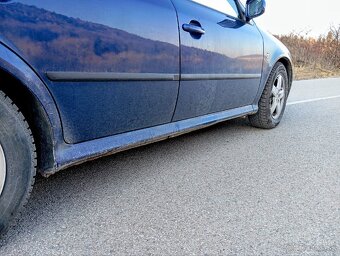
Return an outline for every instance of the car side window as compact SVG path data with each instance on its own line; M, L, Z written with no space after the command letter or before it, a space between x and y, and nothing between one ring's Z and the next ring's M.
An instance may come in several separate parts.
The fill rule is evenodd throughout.
M226 14L233 17L239 17L239 14L238 9L234 0L192 0L192 1L208 7L218 11Z

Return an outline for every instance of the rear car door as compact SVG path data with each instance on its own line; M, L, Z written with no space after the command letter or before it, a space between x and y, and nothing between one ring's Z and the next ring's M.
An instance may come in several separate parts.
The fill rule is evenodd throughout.
M263 39L255 24L244 22L239 11L241 7L233 0L173 0L178 13L181 43L181 79L179 97L174 119L176 121L235 108L252 105L259 88L262 70L263 54Z
M65 141L69 143L76 143L171 122L178 94L179 81L179 36L177 18L175 8L170 0L126 0L122 1L104 0L14 0L0 5L0 30L10 46L20 52L22 56L37 72L45 81L55 100L61 116Z

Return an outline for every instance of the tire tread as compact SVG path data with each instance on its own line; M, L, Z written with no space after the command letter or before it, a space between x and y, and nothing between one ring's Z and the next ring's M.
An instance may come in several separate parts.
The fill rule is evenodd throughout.
M26 134L27 138L29 138L31 142L30 145L30 152L32 161L31 164L32 169L31 167L30 181L25 192L23 199L17 209L16 217L15 215L10 221L5 229L0 231L0 236L6 232L10 226L12 226L14 222L15 222L26 205L31 194L33 189L37 172L37 152L34 137L29 125L23 114L13 101L2 91L0 91L0 101L2 101L6 104L11 107L16 116L23 126Z
M253 115L248 116L249 121L251 125L258 128L267 129L271 129L276 127L279 123L273 123L269 117L267 112L268 110L268 99L270 98L272 89L272 83L276 74L277 74L277 71L283 68L287 76L287 72L286 69L282 63L281 62L277 62L274 66L267 80L264 90L262 94L258 105L259 109L257 113Z

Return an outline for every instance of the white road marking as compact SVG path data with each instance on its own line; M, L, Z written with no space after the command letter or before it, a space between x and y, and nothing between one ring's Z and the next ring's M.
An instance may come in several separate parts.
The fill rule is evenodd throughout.
M305 100L292 102L288 102L287 105L294 105L306 103L319 101L333 99L340 98L340 95L335 95L337 96L332 96L328 97L318 98Z

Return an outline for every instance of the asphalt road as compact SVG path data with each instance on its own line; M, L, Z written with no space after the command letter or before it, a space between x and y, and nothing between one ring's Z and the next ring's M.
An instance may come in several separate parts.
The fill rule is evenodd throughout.
M253 128L242 118L173 139L126 152L82 165L57 174L48 179L38 178L34 191L25 211L15 226L0 243L0 255L149 255L340 255L340 79L319 80L295 82L284 119L278 128L267 131Z

